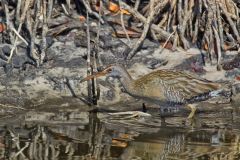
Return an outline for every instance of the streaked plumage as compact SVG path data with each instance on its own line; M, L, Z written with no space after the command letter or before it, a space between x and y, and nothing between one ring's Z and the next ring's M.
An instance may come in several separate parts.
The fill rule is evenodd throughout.
M153 72L152 72L138 79L133 81L132 86L133 84L133 94L135 93L136 95L150 98L151 99L161 100L178 103L187 103L187 102L202 96L202 99L204 94L208 93L211 91L217 90L221 88L221 85L217 83L211 82L204 79L201 79L185 73L183 72L176 71L170 70L158 70Z
M221 95L223 91L221 83L217 83L188 74L184 72L177 71L171 70L160 70L154 71L139 78L135 80L132 78L124 67L120 65L111 65L102 71L94 75L85 78L84 80L88 80L96 77L106 75L112 77L118 78L122 84L125 89L127 93L134 97L146 100L161 105L167 102L179 104L188 104L186 105L192 104L196 102L207 100L207 99ZM192 112L195 112L196 108L190 105ZM193 113L188 117L190 118L195 114Z

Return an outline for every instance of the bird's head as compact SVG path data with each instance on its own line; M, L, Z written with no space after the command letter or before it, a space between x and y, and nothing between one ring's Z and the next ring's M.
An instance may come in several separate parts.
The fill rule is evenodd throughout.
M103 76L111 77L116 78L121 78L124 72L125 73L126 71L123 66L119 65L110 65L108 66L104 69L100 71L89 76L88 76L81 81L81 82L89 80L95 78Z

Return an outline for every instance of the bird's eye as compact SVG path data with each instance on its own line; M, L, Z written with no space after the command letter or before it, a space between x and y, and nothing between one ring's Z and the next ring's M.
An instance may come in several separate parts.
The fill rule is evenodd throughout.
M110 68L109 67L108 72L112 72L112 68Z

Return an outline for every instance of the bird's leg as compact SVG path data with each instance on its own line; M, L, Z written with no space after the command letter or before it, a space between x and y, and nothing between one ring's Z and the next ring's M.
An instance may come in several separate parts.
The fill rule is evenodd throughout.
M142 112L146 113L147 111L147 109L145 103L142 103Z
M197 109L195 104L188 104L187 107L190 108L191 112L188 117L188 119L192 119L194 117L196 110Z

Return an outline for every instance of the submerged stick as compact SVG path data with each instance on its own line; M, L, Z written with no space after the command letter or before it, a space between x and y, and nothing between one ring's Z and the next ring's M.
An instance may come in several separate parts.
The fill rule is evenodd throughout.
M97 98L96 94L95 90L96 92L95 85L96 87L95 83L95 79L93 78L91 81L92 87L91 85L92 93L92 98L91 96L92 100L92 104L97 105ZM94 70L93 66L91 64L91 74L93 74ZM96 60L94 57L94 62L96 62Z

